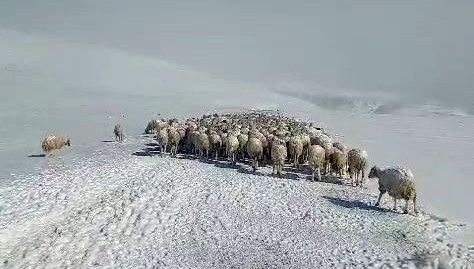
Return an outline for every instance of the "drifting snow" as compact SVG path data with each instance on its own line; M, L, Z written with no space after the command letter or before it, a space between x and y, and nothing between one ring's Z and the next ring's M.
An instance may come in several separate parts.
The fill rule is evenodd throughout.
M13 184L0 190L0 261L6 267L45 267L148 268L152 267L175 268L283 267L302 268L362 268L386 265L398 266L437 261L448 262L452 260L458 265L473 261L473 255L466 246L449 243L448 231L461 228L423 214L416 217L392 212L372 206L377 195L367 190L337 184L306 181L307 175L288 170L283 178L272 177L270 168L263 168L255 175L247 165L230 167L224 162L200 162L196 160L154 156L153 147L137 152L146 143L152 142L149 138L132 138L124 144L103 143L79 150L56 159L35 159L47 163L43 172L37 175L19 176Z

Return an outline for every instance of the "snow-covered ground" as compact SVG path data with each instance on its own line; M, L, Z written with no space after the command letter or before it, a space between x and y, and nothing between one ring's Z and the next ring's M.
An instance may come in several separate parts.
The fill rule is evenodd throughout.
M463 229L446 221L437 220L424 213L416 217L373 207L376 195L366 190L343 185L308 181L305 174L289 170L283 178L272 177L269 167L255 174L245 165L230 167L224 162L201 162L197 160L153 156L152 139L132 136L125 144L101 143L65 152L62 158L35 160L43 166L42 172L35 175L16 177L13 185L0 191L3 203L0 213L0 257L5 267L47 267L152 268L227 268L231 267L274 268L377 268L383 265L401 266L441 257L442 261L465 265L474 258L468 247L450 242L448 236L449 230Z
M6 267L37 266L63 267L62 261L85 267L89 264L131 267L165 264L172 267L214 267L282 265L287 261L296 267L341 265L353 262L361 267L387 262L401 265L409 258L422 258L426 250L462 256L472 258L474 239L472 226L474 222L471 167L474 162L474 117L460 113L441 113L439 108L411 106L407 109L384 110L385 114L369 113L372 105L359 102L366 97L329 96L293 94L290 83L290 89L255 83L237 83L220 80L164 61L111 49L37 37L0 29L0 260ZM414 217L380 211L371 206L376 194L372 181L369 189L361 190L339 185L269 177L269 169L263 169L264 176L251 175L240 169L225 168L192 160L130 155L144 148L149 139L140 136L148 120L157 117L193 116L214 111L250 109L280 109L287 114L323 125L351 147L368 149L371 164L407 166L414 172L424 214ZM34 158L41 153L40 140L49 133L70 135L73 147L57 159ZM118 121L124 126L129 140L123 145L100 142L111 139L113 126Z

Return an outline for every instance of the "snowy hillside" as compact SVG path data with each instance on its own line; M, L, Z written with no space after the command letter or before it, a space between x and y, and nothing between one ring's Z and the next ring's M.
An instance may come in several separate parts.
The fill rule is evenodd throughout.
M270 169L263 169L255 175L246 164L231 168L224 162L200 162L196 160L154 156L154 143L148 138L132 137L125 144L103 143L72 149L63 153L64 158L36 159L44 169L40 174L17 176L11 187L0 190L3 203L0 213L0 260L5 268L32 267L62 268L66 267L127 268L150 268L156 266L162 268L296 267L303 268L378 268L382 265L402 266L440 261L461 265L474 259L465 246L449 243L449 232L463 229L448 222L436 220L423 213L416 217L373 207L375 196L366 190L333 183L319 183L306 180L306 175L289 170L283 178L272 177Z
M73 43L0 29L0 258L0 264L8 268L42 266L61 268L68 264L81 267L150 267L157 265L174 268L191 267L240 267L248 265L281 267L289 263L297 267L374 267L386 263L399 265L426 259L429 252L472 260L473 249L465 247L474 243L472 228L474 222L471 172L474 161L474 117L444 107L407 105L401 107L385 96L353 96L322 91L311 95L300 95L263 83L225 81L163 60L101 46ZM305 175L290 170L285 179L270 177L268 167L257 175L248 173L248 167L229 168L224 164L202 163L195 160L152 157L142 150L152 139L140 137L147 121L157 117L190 117L216 111L233 111L252 108L279 110L290 116L322 125L349 146L368 150L371 165L402 165L414 170L420 201L426 211L417 217L399 215L374 208L374 186L361 190L330 183L315 183L304 180ZM41 152L40 139L51 133L69 135L73 146L58 159L34 158ZM114 124L122 123L129 140L124 144L100 143L111 138Z

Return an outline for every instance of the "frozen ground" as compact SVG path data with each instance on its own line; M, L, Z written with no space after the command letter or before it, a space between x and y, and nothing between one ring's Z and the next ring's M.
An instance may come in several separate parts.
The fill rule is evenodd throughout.
M261 267L266 262L276 266L288 260L297 267L320 262L329 267L331 262L343 265L352 259L360 266L387 262L400 265L409 258L423 259L426 250L465 257L474 249L457 245L474 246L473 181L470 176L474 159L474 117L453 113L429 113L429 107L420 111L413 107L401 114L394 111L384 115L367 113L365 97L300 96L292 93L292 85L286 90L273 91L274 85L252 83L240 84L221 80L157 59L135 55L109 48L53 40L0 29L0 260L5 267L38 266L62 267L63 255L74 265L98 262L99 267L139 267L145 262L151 266L162 262L171 267L187 266L204 267L206 261L229 265L242 265L249 261ZM362 191L338 185L258 176L195 161L130 155L148 142L139 136L148 120L157 117L193 116L214 111L250 109L279 109L287 114L323 125L351 147L368 149L371 164L408 166L414 172L421 202L426 213L416 218L375 210L370 205L376 194L372 187ZM57 160L34 158L41 153L40 140L50 133L70 135L73 147ZM100 143L111 139L113 124L121 122L129 138L127 144ZM156 260L145 260L148 255Z
M195 160L154 156L152 140L146 137L130 137L125 144L101 143L64 152L63 157L49 160L42 158L35 159L42 167L42 173L17 176L9 187L0 189L0 260L5 268L60 268L73 267L118 268L228 268L232 267L273 268L377 268L383 265L406 266L438 259L458 266L473 261L473 249L450 241L449 233L464 228L423 213L416 217L392 212L372 206L376 197L370 191L332 183L309 182L304 174L289 170L283 178L272 177L269 167L254 175L247 166L228 167L224 162L206 163Z

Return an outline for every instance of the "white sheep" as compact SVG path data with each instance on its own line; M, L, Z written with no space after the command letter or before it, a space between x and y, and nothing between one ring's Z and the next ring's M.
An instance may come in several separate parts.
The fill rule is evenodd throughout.
M198 141L200 133L199 131L195 130L193 131L192 131L190 135L191 139L191 145L192 143L193 152L191 153L196 154L194 153L198 152L199 145L199 141Z
M203 158L205 153L207 160L209 157L210 143L208 135L205 132L201 131L200 131L198 136L197 137L197 148L200 158Z
M347 153L343 152L336 148L334 148L329 156L329 160L332 173L333 172L340 176L342 179L345 173L345 169L347 164Z
M170 125L167 121L162 119L163 120L157 121L156 128L156 132L161 130L164 129L168 128Z
M352 185L356 186L360 184L361 188L364 185L365 179L366 170L368 169L368 155L366 151L365 150L355 149L351 149L348 153L348 169L350 176L352 180ZM359 181L359 177L361 177L360 183Z
M170 153L171 156L176 156L176 155L178 151L178 147L181 139L181 135L180 134L176 128L172 126L171 126L167 128L168 136L168 144L171 146Z
M264 162L270 159L271 159L270 152L271 151L269 142L264 134L260 131L254 131L255 134L261 142L262 144L262 159ZM261 131L265 132L265 130L263 130Z
M409 201L412 200L413 202L413 207L415 215L418 212L416 206L416 200L417 196L413 173L408 169L397 167L392 167L385 169L381 169L376 166L374 166L370 171L368 178L378 178L379 188L380 193L377 201L376 206L379 206L382 196L387 192L393 198L394 204L393 210L396 211L397 209L397 199L403 199L406 201L404 213L408 213L409 209Z
M53 135L45 138L42 142L42 147L43 151L49 155L52 155L53 152L62 148L65 146L71 146L71 143L69 138L60 136L53 136Z
M239 142L238 138L235 134L231 133L227 135L226 142L226 152L227 158L230 158L233 165L234 164L236 163L236 154L238 150L239 146Z
M123 140L124 135L123 130L120 124L116 124L114 128L115 141L116 140L118 142L122 142Z
M325 157L325 173L326 175L330 173L331 169L331 165L330 158L331 155L334 151L333 142L331 138L320 131L316 129L313 130L315 130L312 136L310 136L312 146L313 145L318 145L324 148L326 156Z
M219 152L222 146L222 143L221 136L220 136L215 132L211 132L209 136L209 139L211 152L213 152L216 160L219 158Z
M247 134L248 134L248 130L245 134L243 133L242 133L237 136L239 143L239 151L241 155L242 161L245 160L245 155L247 143L249 138Z
M256 171L258 168L258 160L262 159L263 155L263 148L262 143L258 136L254 135L251 134L247 143L247 153L250 158L251 157L253 170Z
M325 165L325 152L324 148L318 145L311 145L309 149L309 163L312 169L312 180L316 179L315 178L315 174L317 171L318 180L321 180L321 169L323 169Z
M347 152L347 147L341 142L334 142L333 145L333 147L338 149L343 152Z
M159 143L160 147L160 155L162 155L167 152L166 151L168 146L169 139L167 129L159 129L157 133L157 139Z
M271 157L273 164L273 173L275 173L275 169L277 170L277 174L281 176L283 168L286 159L287 157L287 151L286 144L284 140L278 138L274 138L272 142L271 153Z
M302 140L300 136L295 135L291 137L290 136L289 144L289 148L290 156L291 156L294 167L299 167L299 159L301 156L303 152L303 149L304 145Z
M306 163L308 160L309 156L309 152L311 144L311 140L309 135L307 134L303 134L301 137L301 138L303 145L303 151L302 155L303 163Z

